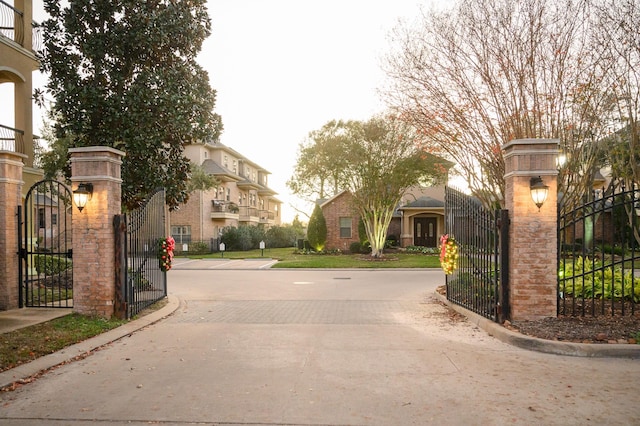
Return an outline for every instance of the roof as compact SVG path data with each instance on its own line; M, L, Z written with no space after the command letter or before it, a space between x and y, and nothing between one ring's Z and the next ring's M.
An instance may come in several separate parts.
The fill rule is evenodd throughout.
M443 201L432 198L433 197L424 196L399 208L401 209L412 208L444 208L445 205Z

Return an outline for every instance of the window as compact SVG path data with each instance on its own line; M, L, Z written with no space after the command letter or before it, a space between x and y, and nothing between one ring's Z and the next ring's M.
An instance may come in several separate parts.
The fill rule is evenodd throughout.
M58 224L57 221L58 223L57 219L58 217L56 213L52 213L51 218L51 224L55 226L56 225Z
M339 218L340 230L340 237L343 238L351 238L352 234L352 218L350 217L341 217Z
M180 226L171 226L171 232L172 236L177 244L190 243L191 241L191 226L184 226L178 225Z
M228 166L228 156L226 155L224 155L223 164L226 169Z
M45 209L43 208L38 208L38 225L40 229L46 228L45 227L46 222L45 219Z
M231 197L231 189L229 188L227 188L226 197L226 201L230 201Z
M233 160L233 172L237 174L237 160Z
M207 159L208 157L208 152L206 151L204 151L204 158Z

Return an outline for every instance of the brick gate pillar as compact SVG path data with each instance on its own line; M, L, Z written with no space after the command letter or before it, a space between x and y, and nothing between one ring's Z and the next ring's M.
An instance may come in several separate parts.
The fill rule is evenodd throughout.
M19 307L18 282L18 234L17 207L21 205L23 180L22 179L23 162L28 156L10 151L0 151L0 284L0 310L14 309Z
M121 166L124 153L113 148L99 146L95 147L73 148L69 150L71 156L72 190L76 190L80 183L91 183L93 187L93 196L80 213L74 204L72 227L73 245L73 269L74 311L84 315L98 316L108 318L114 314L115 287L115 250L113 224L113 216L121 213Z
M503 148L503 155L505 162L505 208L509 210L510 225L509 238L509 279L511 320L531 320L557 316L557 173L556 163L559 143L557 139L521 139L508 142ZM539 210L532 200L530 190L531 177L542 177L543 184L549 187L548 198Z

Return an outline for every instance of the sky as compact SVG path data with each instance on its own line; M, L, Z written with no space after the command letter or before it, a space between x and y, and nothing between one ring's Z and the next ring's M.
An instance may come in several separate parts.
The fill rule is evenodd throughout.
M216 113L221 115L224 127L220 141L270 172L269 186L278 193L277 198L283 202L282 223L290 223L297 213L293 206L301 210L300 219L305 223L313 207L292 195L286 186L286 181L292 176L299 146L311 131L317 130L330 120L365 120L386 108L377 91L383 84L385 76L381 68L382 57L390 50L389 32L401 20L413 20L419 13L421 5L446 4L451 0L212 0L207 3L212 23L212 34L205 42L197 61L208 71L211 87L217 91ZM34 20L44 21L41 1L34 0ZM34 132L39 133L42 119L36 110L34 116ZM47 78L34 76L34 87L43 86Z
M291 195L285 183L293 173L299 146L311 131L317 130L332 119L365 120L385 109L376 89L382 86L385 76L380 66L382 57L390 48L389 33L401 18L411 20L420 12L419 4L428 4L427 0L334 0L312 1L280 0L217 0L207 2L212 22L212 34L205 43L198 61L209 71L211 84L217 92L217 111L222 117L224 128L221 141L271 172L268 185L278 193L277 198L283 201L283 222L290 222L297 213L292 204L310 215L313 207ZM303 222L308 219L301 212L300 218Z

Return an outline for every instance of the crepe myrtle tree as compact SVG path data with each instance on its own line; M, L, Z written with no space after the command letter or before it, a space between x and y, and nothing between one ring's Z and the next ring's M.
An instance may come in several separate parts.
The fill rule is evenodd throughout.
M346 178L344 184L352 194L353 206L361 216L368 240L371 245L371 257L382 257L389 225L393 215L407 189L418 184L444 183L450 163L426 151L424 147L422 137L415 128L395 116L388 115L375 117L366 122L352 121L345 123L346 137L344 154L348 163L344 173Z
M394 116L388 115L375 117L365 122L359 121L345 121L331 122L324 126L325 131L329 125L332 134L326 134L326 138L332 140L334 145L331 151L335 157L333 162L330 158L325 162L327 169L319 168L314 172L340 177L336 187L342 190L347 190L352 194L353 206L363 220L366 236L371 245L371 257L382 257L387 232L392 216L406 190L411 187L420 184L433 184L443 182L451 163L424 150L422 135L412 126ZM308 179L317 179L317 176L309 175Z
M126 209L137 208L158 187L166 187L166 201L171 209L188 200L191 169L188 159L184 155L184 144L217 139L222 129L220 117L213 113L216 92L210 88L207 72L195 62L204 40L209 36L211 25L204 0L181 2L166 0L137 1L133 0L104 1L94 0L71 0L64 2L45 0L44 7L50 18L43 23L46 48L42 54L43 71L49 74L47 89L54 99L51 116L54 120L55 135L64 147L109 146L125 152L122 169L122 202ZM68 162L64 159L49 164L64 164L65 174L69 174Z
M561 175L559 191L564 194L563 208L568 208L580 200L589 187L589 176L576 172L584 167L591 168L596 158L594 143L615 127L611 97L619 80L610 75L615 70L626 72L615 48L631 45L637 29L629 15L633 1L605 0L598 2L586 0L459 0L450 8L425 10L415 23L400 23L393 32L391 49L383 63L389 83L383 91L389 107L421 130L433 148L446 154L463 173L471 190L487 207L503 201L505 168L502 147L511 140L529 138L557 138L569 161ZM613 20L596 14L598 10L612 14ZM611 57L617 63L618 67L611 66Z

